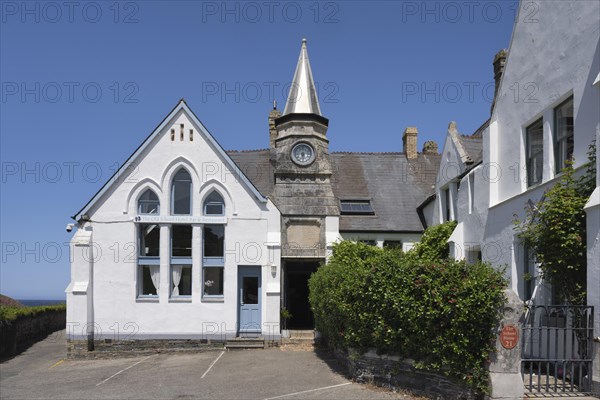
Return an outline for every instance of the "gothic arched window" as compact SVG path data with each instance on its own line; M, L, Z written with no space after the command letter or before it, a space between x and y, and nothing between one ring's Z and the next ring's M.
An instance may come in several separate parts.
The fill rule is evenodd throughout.
M190 174L182 167L175 175L172 183L171 198L171 213L175 215L190 215L192 208L192 182Z
M159 199L155 192L150 189L146 189L140 197L138 201L138 214L160 214L160 204Z
M203 205L203 209L204 215L208 215L221 216L225 214L225 206L223 198L217 191L214 191L208 195L205 200Z

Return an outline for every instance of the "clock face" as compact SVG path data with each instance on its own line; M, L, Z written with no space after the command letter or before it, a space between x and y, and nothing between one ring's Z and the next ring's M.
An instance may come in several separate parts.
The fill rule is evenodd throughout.
M309 144L305 143L299 143L293 147L292 152L292 157L293 161L300 165L308 165L314 160L315 156L314 150Z

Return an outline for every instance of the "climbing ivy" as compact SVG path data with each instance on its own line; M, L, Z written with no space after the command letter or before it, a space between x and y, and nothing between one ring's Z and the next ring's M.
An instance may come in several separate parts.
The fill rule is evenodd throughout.
M514 223L519 236L534 253L544 280L552 284L556 293L564 303L577 305L586 303L586 267L587 263L586 234L586 217L584 207L594 189L596 180L596 152L595 143L591 143L588 154L589 162L582 176L576 177L572 162L568 163L557 182L546 191L542 199L536 205L525 207L525 217L522 221L515 215Z

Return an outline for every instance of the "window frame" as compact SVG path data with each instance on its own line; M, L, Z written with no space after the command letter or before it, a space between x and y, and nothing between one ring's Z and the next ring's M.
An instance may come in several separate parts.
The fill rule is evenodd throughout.
M572 160L573 156L573 151L563 159L561 155L563 146L567 146L569 138L572 137L573 143L573 149L574 151L574 97L572 94L553 109L554 128L553 141L555 164L555 174L560 174L565 167L567 160ZM558 112L570 102L571 104L572 122L570 134L562 135L559 132Z
M217 190L213 190L204 200L203 205L203 215L208 216L225 216L225 202L224 198ZM221 205L221 212L217 214L215 213L207 213L207 207L216 205ZM212 195L217 195L220 199L220 201L209 200Z
M543 144L544 140L543 123L543 118L539 118L525 128L525 153L527 188L543 183L544 154ZM542 149L534 154L532 152L532 137L534 133L539 133L541 137ZM532 180L532 167L531 162L539 156L540 161L539 170L539 180L535 181ZM539 125L539 129L537 129L537 125Z
M193 291L193 264L177 263L171 263L169 266L169 295L170 299L191 300L192 295ZM183 270L188 269L190 272L190 295L184 295L180 294L176 295L173 294L174 289L172 272L174 266L182 266L182 275L181 279L183 279ZM182 283L180 279L180 284Z
M148 189L144 190L138 199L137 206L137 211L139 215L160 215L160 199L156 193L155 191L150 188L146 188ZM142 212L142 205L153 204L151 203L156 203L157 207L156 208L156 212L154 213ZM150 193L154 195L156 197L156 201L143 199L143 197L147 194L145 193Z
M160 259L160 231L161 229L159 224L137 224L136 228L137 232L137 242L138 248L137 255L140 262L144 261ZM145 236L143 232L144 227L150 226L154 225L158 232L158 255L147 255L141 253L145 247Z
M149 273L151 274L150 270L149 270L151 266L155 266L156 264L138 263L137 268L137 277L136 298L144 300L153 300L158 301L160 294L160 264L159 267L159 288L157 291L155 287L156 294L143 294L144 282L144 269L148 269Z
M202 272L201 276L202 280L201 284L202 298L207 299L205 298L212 299L219 299L224 298L225 288L225 269L224 265L202 265ZM205 293L206 273L206 269L216 269L220 270L221 276L221 294L209 294Z
M340 203L339 206L341 215L348 215L371 216L375 216L375 211L371 199L340 199ZM344 206L349 206L347 205L363 206L367 206L366 209L348 209L344 210Z
M171 183L170 194L171 194L170 211L171 215L193 215L193 181L190 172L184 167L180 167L177 171L173 176L173 179ZM185 171L189 177L189 213L175 213L175 182L184 182L186 181L176 180L178 174L183 171Z

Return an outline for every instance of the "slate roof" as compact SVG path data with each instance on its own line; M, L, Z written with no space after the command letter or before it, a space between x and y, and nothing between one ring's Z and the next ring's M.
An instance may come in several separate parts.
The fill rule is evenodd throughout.
M422 232L423 228L416 209L427 197L434 187L441 156L437 154L419 154L417 159L409 161L404 153L359 153L340 152L331 154L333 171L332 183L335 196L342 200L353 200L370 199L376 215L340 215L340 231L355 231ZM255 150L251 151L227 151L230 156L261 193L266 196L272 193L274 185L274 169L269 159L269 150Z
M459 142L473 164L476 164L482 160L482 145L483 141L482 137L462 136L462 135L458 137Z

